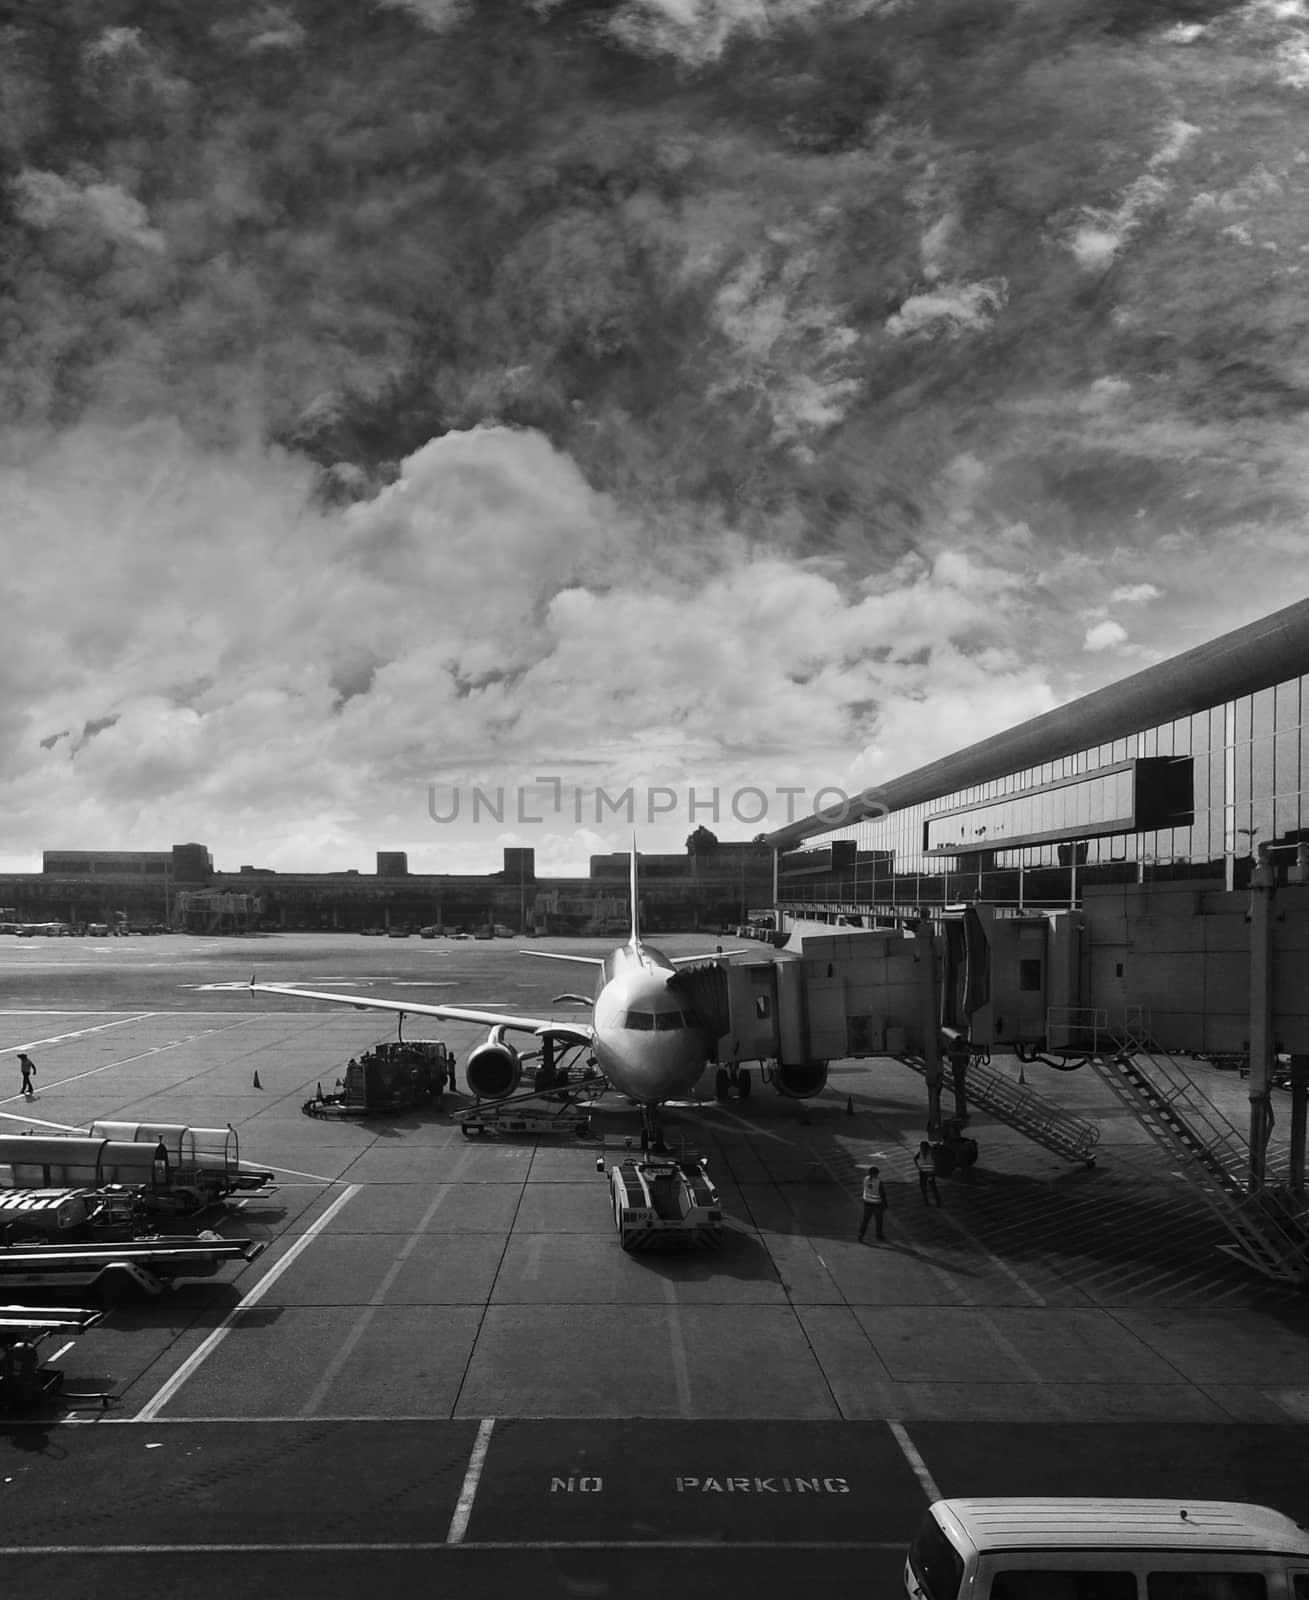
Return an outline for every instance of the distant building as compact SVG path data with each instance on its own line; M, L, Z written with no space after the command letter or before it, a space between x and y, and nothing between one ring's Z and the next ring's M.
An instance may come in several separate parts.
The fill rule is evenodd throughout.
M506 847L504 851L504 873L505 881L511 883L534 883L536 878L534 862L534 848Z
M378 852L376 858L376 872L378 877L404 877L408 875L407 853L402 851L392 851L390 852Z

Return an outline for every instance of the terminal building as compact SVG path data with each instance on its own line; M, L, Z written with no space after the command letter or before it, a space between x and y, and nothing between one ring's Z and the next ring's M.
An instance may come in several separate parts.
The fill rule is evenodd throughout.
M1309 1205L1305 1198L1309 1057L1309 601L1303 601L1039 717L867 790L839 816L811 817L774 832L776 920L813 971L809 995L846 1014L829 1053L865 1053L859 1041L919 1030L900 1059L918 1061L938 1086L940 1052L969 1065L972 1098L1039 1141L1075 1154L1072 1125L1058 1104L978 1067L999 1047L1027 1062L1094 1067L1230 1229L1238 1255L1280 1282L1309 1283ZM1195 1059L1240 1070L1249 1098L1249 1131L1236 1129L1201 1090ZM900 1007L888 975L894 962L917 973L923 1003ZM1275 1092L1289 1092L1290 1107L1274 1110Z
M778 853L776 900L786 910L830 920L902 919L934 914L947 904L976 900L1016 911L1077 906L1094 886L1176 884L1230 890L1247 888L1262 848L1282 882L1296 870L1297 847L1309 837L1309 603L1302 602L977 744L865 791L838 823L811 816L773 833L768 841Z

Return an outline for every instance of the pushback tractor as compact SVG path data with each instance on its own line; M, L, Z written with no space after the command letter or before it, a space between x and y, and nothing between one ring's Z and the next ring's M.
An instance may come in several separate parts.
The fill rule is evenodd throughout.
M701 1161L658 1153L628 1158L608 1168L614 1219L623 1249L629 1253L671 1247L715 1248L722 1243L723 1213L719 1196ZM603 1158L597 1158L597 1169L604 1170Z

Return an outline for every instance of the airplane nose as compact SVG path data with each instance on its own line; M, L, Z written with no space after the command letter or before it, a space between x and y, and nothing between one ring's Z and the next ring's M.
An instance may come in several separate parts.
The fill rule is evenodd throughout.
M610 1080L619 1091L639 1101L651 1103L675 1097L689 1089L699 1079L704 1067L704 1059L685 1037L662 1040L657 1044L646 1036L641 1045L631 1050L616 1050L610 1062L600 1061Z

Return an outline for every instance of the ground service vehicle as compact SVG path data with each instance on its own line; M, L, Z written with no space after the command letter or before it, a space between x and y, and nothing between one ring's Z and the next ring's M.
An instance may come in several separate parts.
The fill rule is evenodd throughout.
M1309 1531L1278 1511L1260 1505L1219 1501L1101 1498L989 1498L934 1501L911 1544L903 1573L909 1600L1309 1600Z
M316 1095L302 1105L304 1114L321 1119L363 1117L407 1111L424 1104L455 1086L455 1059L443 1042L432 1040L399 1040L382 1042L348 1062L343 1079L337 1079L337 1091L326 1095L319 1083Z
M623 1249L628 1252L680 1245L715 1247L721 1243L723 1215L717 1190L698 1160L675 1160L664 1154L641 1159L629 1158L610 1168L609 1174L615 1222Z

